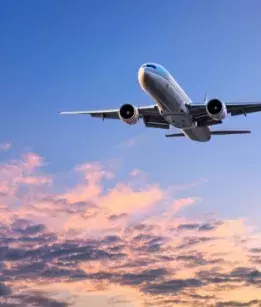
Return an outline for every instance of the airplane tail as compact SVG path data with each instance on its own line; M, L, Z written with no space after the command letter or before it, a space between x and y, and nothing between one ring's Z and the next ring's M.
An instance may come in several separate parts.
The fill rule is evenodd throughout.
M213 135L227 135L244 134L248 134L252 132L248 130L220 130L218 131L211 131L210 134ZM176 133L174 134L170 134L164 135L167 137L184 137L186 136L182 133Z

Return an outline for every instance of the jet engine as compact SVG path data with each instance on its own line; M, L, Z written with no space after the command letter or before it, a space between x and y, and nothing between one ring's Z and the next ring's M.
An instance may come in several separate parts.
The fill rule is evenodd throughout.
M219 121L224 119L227 115L227 110L226 106L223 102L218 99L214 98L216 99L212 99L207 102L206 107L207 114L214 120Z
M130 104L125 104L121 106L119 110L119 116L122 121L130 125L136 124L139 118L139 113L138 108Z

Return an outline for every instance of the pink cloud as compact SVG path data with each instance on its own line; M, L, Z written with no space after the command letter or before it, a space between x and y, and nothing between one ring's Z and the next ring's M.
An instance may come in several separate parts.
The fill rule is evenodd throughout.
M41 185L45 184L50 183L52 182L51 178L43 176L34 177L32 176L28 176L26 177L18 178L17 181L19 183L21 183L29 185Z
M107 207L113 213L136 212L142 210L151 206L155 204L164 198L164 191L160 189L157 185L150 185L143 189L137 191L133 190L130 186L123 184L119 183L105 195L100 198L99 203L102 207Z
M131 171L130 176L136 177L143 174L143 172L142 171L138 169L135 169Z
M1 165L0 180L0 239L3 246L8 246L7 252L3 249L3 265L0 269L2 278L10 283L5 285L21 292L37 290L51 291L56 294L67 292L68 299L76 305L85 302L92 302L92 296L103 297L105 301L112 295L122 295L121 300L140 307L147 303L150 306L183 306L182 301L191 306L210 305L217 302L239 300L247 304L252 299L260 299L258 286L260 282L258 264L260 260L258 252L261 243L260 235L255 228L247 226L245 219L219 219L203 215L201 219L186 216L185 209L191 206L198 206L201 198L190 196L174 198L175 191L186 190L186 196L198 183L164 188L156 183L148 183L148 177L140 170L135 170L123 181L117 182L112 168L99 162L85 163L74 168L77 179L73 187L65 186L57 192L55 184L55 174L49 175L39 169L45 164L43 157L33 153L22 155L21 160L13 160ZM26 193L20 191L21 187L26 187ZM15 280L11 280L9 276L16 276ZM0 289L6 289L0 282ZM38 300L37 295L30 300ZM133 180L141 177L143 180ZM108 181L110 188L106 188Z
M23 154L24 160L24 161L26 168L30 169L34 169L43 166L43 157L40 156L34 153L28 153L24 155Z
M173 207L174 213L175 213L189 206L190 206L200 200L200 198L196 198L188 197L190 198L185 198L179 199L175 201L174 200Z
M22 156L22 159L18 160L12 160L4 164L0 164L0 193L7 198L9 198L9 202L11 199L11 197L16 197L18 192L21 185L33 186L33 185L37 186L42 185L49 184L52 182L52 178L47 175L42 175L37 169L43 165L43 158L38 155L31 153L29 153Z

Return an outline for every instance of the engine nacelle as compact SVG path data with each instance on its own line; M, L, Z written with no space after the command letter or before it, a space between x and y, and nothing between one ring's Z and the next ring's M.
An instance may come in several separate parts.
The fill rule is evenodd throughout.
M206 107L207 114L214 120L219 121L224 119L227 115L227 110L226 106L223 102L218 99L214 98L216 99L212 99L207 102Z
M122 121L130 125L136 124L139 118L139 113L138 108L130 104L123 104L119 110L119 116Z

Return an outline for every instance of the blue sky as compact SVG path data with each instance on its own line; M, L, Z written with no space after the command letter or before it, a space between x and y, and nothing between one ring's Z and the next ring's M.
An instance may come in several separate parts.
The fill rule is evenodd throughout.
M61 118L56 115L60 110L116 108L125 102L141 105L152 104L151 100L141 89L137 81L137 71L141 64L148 61L155 61L165 66L179 82L194 101L201 102L207 90L211 97L216 96L226 101L260 101L261 43L259 38L261 29L259 15L260 1L221 1L217 2L201 1L166 1L160 5L155 1L131 2L115 1L113 6L100 1L91 2L81 1L32 1L14 2L2 1L0 16L1 30L0 34L2 45L0 52L2 110L0 119L2 124L0 138L2 142L11 141L14 145L12 151L14 155L25 147L42 154L49 162L48 168L58 172L87 160L102 160L112 156L122 157L129 168L136 166L148 171L153 179L166 183L193 180L201 176L210 180L204 191L208 197L214 192L226 189L231 190L225 196L235 201L242 212L251 194L255 194L260 175L256 171L260 165L259 156L259 137L260 125L259 114L254 114L246 118L229 118L223 126L227 128L244 128L253 130L253 135L244 137L216 137L208 144L197 144L184 140L165 140L163 131L145 129L141 123L134 127L129 127L119 122L110 121L104 122L86 117ZM140 136L135 150L120 149L115 145ZM221 204L217 192L217 207ZM241 193L244 186L249 193ZM224 208L224 212L231 213L229 209ZM252 201L256 202L257 193Z
M199 205L187 209L187 215L198 215L208 212L215 212L224 218L249 218L255 223L260 225L260 204L259 185L261 177L259 170L261 166L260 149L261 113L227 119L222 127L214 128L251 129L253 134L247 136L215 137L208 144L195 143L186 139L169 140L164 137L165 131L144 128L143 123L130 127L119 121L103 121L86 116L58 117L58 111L72 110L115 108L128 101L138 106L154 103L140 88L137 77L138 68L145 62L153 61L165 66L194 102L202 102L206 90L210 97L217 97L226 102L261 101L261 21L260 17L261 3L257 0L183 1L165 0L161 2L155 0L133 1L73 1L62 0L50 1L2 1L0 5L0 70L0 99L1 103L0 122L0 143L11 142L13 147L7 152L0 152L0 158L3 163L16 158L22 153L32 151L44 157L46 161L45 172L60 174L68 172L74 167L87 161L92 162L115 163L116 181L125 178L130 171L136 168L146 172L150 182L155 182L164 187L171 185L187 184L206 178L206 183L183 193L183 197L192 195L204 199ZM68 183L73 184L74 179L68 177ZM133 146L128 146L133 139Z

